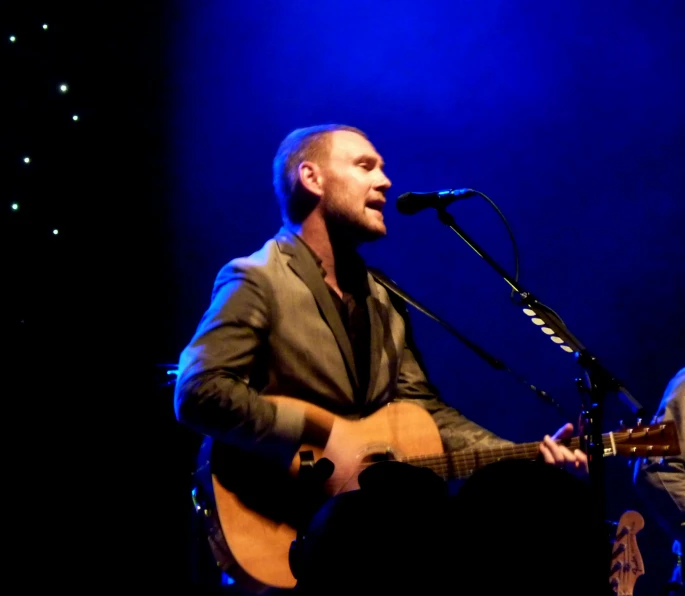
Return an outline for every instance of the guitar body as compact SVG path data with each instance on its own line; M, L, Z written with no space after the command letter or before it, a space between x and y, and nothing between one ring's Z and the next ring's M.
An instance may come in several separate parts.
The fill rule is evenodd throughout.
M360 420L351 420L334 415L314 405L294 398L269 396L265 399L303 410L309 418L327 423L331 430L325 450L303 444L299 453L311 452L313 463L325 458L335 464L334 472L321 488L319 498L312 499L310 491L303 491L298 477L300 454L295 458L289 471L257 459L255 455L218 442L209 442L210 452L201 451L201 464L196 477L203 497L196 501L197 510L204 513L210 547L219 566L244 589L252 593L260 593L270 588L291 589L296 585L289 558L291 545L297 536L297 529L308 516L300 511L307 508L310 515L331 496L358 489L360 471L379 461L398 460L431 469L446 480L468 478L476 469L503 459L535 459L539 453L539 443L535 442L445 453L438 429L430 414L417 404L399 401L388 404L373 414ZM641 457L679 454L679 443L675 424L671 421L651 426L640 426L603 435L605 456ZM632 531L621 537L627 553L638 557L623 565L617 582L624 585L642 572L634 535L640 529L639 520L621 520L625 528L630 521ZM566 442L570 449L581 448L580 438L576 437Z
M358 489L358 474L375 461L443 453L443 448L438 429L429 413L418 405L405 402L396 402L387 405L368 417L360 420L352 420L336 417L326 450L304 445L300 450L313 452L315 462L325 456L335 464L335 470L326 484L326 494L333 495ZM248 587L255 593L271 587L291 589L296 583L289 564L289 552L291 544L296 537L296 528L290 523L274 519L246 504L239 494L227 489L219 474L212 473L212 483L215 511L233 562L229 570L238 583ZM277 397L273 401L291 401L304 408L309 416L331 415L320 408L291 398ZM212 468L220 467L221 463L213 453ZM280 499L279 491L273 491L273 499ZM294 461L294 469L299 465L299 461Z

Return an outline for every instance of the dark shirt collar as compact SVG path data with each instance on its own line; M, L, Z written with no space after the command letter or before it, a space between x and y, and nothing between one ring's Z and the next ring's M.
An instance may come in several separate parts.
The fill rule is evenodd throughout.
M338 280L342 290L357 294L359 290L363 290L364 294L368 293L368 283L366 265L361 257L358 253L354 252L349 254L343 263L338 265ZM323 277L326 277L326 271L322 264L322 260L308 244L298 234L292 234L298 241L305 246L314 259Z
M323 277L325 278L326 273L325 269L322 264L322 260L308 244L305 240L301 238L298 234L292 233L296 240L304 246L315 261Z

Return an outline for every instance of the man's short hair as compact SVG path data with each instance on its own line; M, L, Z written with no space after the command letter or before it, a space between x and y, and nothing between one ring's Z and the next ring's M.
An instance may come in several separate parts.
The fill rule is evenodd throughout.
M288 134L280 144L273 162L273 183L275 192L279 202L283 218L297 223L302 217L303 209L299 208L297 199L300 194L298 169L301 162L310 160L314 161L327 158L330 151L330 133L337 131L350 131L367 138L366 134L357 128L340 124L326 124L297 129Z

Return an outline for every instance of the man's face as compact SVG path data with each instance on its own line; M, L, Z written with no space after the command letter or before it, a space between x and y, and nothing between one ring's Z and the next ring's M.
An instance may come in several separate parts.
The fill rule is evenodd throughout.
M321 206L328 222L349 235L351 240L357 242L371 241L384 236L387 232L382 211L386 202L385 193L392 184L383 171L384 162L371 143L365 138L351 131L335 131L330 134L330 157L322 166L323 176Z

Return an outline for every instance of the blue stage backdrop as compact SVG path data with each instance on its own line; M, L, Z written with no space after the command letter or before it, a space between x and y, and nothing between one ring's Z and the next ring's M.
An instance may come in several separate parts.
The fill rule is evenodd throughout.
M364 256L427 307L558 400L574 419L581 409L574 379L580 371L572 356L557 348L510 300L508 285L430 210L406 217L395 211L394 200L402 192L471 187L491 197L511 224L520 252L520 283L560 314L572 332L616 374L651 414L669 379L685 362L685 9L680 1L658 3L503 1L384 1L363 3L256 0L244 3L207 0L182 4L174 22L169 53L169 100L171 106L172 216L178 291L172 349L181 352L208 303L214 275L227 260L257 250L281 225L271 185L271 162L280 140L293 128L321 123L345 123L364 129L385 159L392 186L386 211L388 237L363 248ZM433 321L413 311L415 329L430 375L446 400L477 421L513 441L536 440L558 428L566 419L505 373L493 370ZM630 507L643 512L648 524L640 538L647 570L635 594L655 594L671 567L670 544L634 493L626 460L608 459L609 516L616 519ZM514 273L513 249L504 224L487 202L477 197L449 207L459 224L509 272ZM630 411L613 395L607 404L605 430L612 430Z

